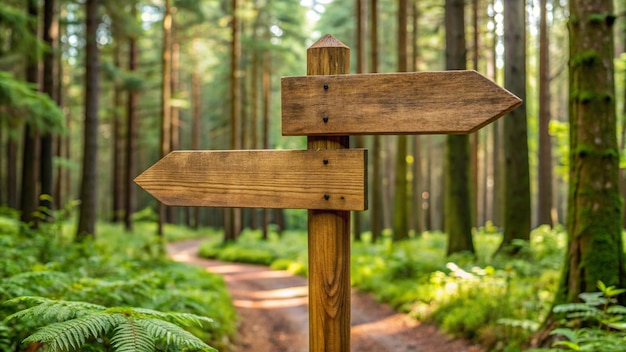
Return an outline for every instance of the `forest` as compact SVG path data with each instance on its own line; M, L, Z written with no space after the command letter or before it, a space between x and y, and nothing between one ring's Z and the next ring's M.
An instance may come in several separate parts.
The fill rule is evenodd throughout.
M0 304L0 351L35 351L46 345L56 350L237 350L237 314L222 277L166 259L169 244L193 238L203 239L197 255L224 261L260 264L308 276L312 214L305 209L268 209L165 206L135 183L135 177L174 150L307 150L307 137L283 136L281 121L281 77L307 75L307 50L328 33L350 48L350 74L474 70L520 98L524 103L499 119L470 134L359 135L350 137L350 148L367 148L368 210L348 212L348 279L351 285L419 321L430 322L449 335L476 343L484 351L561 350L622 351L626 338L626 267L624 262L626 110L626 2L607 0L299 0L3 0L0 12Z

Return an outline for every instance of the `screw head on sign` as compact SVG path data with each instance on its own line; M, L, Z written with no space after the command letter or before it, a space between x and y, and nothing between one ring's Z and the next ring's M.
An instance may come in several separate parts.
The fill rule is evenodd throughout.
M324 198L325 200L329 200L330 196L330 195L326 193L325 195L324 193Z
M328 90L329 87L327 83L326 82L323 86L324 90Z
M329 162L329 160L325 158L326 159L323 159L324 166L325 164L326 166Z
M326 123L327 123L329 119L328 116L324 116L323 118L323 122Z

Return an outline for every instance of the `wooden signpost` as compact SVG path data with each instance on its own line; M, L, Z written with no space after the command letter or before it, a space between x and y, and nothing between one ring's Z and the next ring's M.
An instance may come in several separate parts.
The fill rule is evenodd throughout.
M349 48L328 34L307 50L307 76L282 78L282 107L283 135L307 135L307 150L297 151L186 151L172 152L135 179L138 184L162 202L169 205L190 206L275 208L308 208L309 296L309 351L350 351L350 211L367 209L367 152L362 149L349 149L349 135L384 134L470 133L495 120L521 104L521 100L474 71L456 71L417 73L349 75Z

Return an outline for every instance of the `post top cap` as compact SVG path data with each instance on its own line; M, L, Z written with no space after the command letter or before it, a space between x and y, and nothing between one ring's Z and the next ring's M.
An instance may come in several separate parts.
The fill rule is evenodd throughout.
M326 47L339 47L349 49L349 47L333 36L329 34L326 34L312 45L309 49L321 48Z

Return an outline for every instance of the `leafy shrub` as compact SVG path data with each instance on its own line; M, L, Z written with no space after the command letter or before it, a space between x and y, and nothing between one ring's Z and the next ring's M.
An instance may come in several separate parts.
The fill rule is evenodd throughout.
M154 225L138 223L135 227L137 232L127 233L119 225L99 224L99 235L97 240L78 245L72 242L73 226L62 222L42 223L37 230L24 231L16 218L0 217L0 289L0 302L23 296L39 296L54 300L89 302L96 305L110 307L135 307L130 309L145 309L170 312L174 311L201 316L210 316L214 323L203 328L191 326L187 328L203 340L220 349L227 349L236 330L236 314L222 278L198 268L168 260L154 249ZM22 340L34 331L33 318L0 323L0 350L15 350ZM0 317L4 317L26 307L21 304L17 305L0 305ZM12 349L3 349L8 344Z
M110 308L89 303L46 299L41 297L19 297L8 301L4 304L17 306L25 304L30 306L7 317L6 321L19 320L46 324L24 340L23 344L42 343L51 350L82 349L86 344L97 350L106 350L109 345L116 351L154 352L159 344L166 348L179 346L204 351L218 351L177 325L200 325L204 323L213 324L211 319L186 313L167 313L141 308L117 307Z
M550 333L566 338L554 343L554 347L563 347L567 350L576 351L595 351L612 352L623 351L626 344L626 307L617 304L616 297L626 291L625 289L618 289L613 286L606 286L603 282L598 282L599 292L587 293L581 293L579 296L583 302L556 305L553 312L566 314L565 327L555 329Z
M433 321L452 334L475 339L493 351L516 351L533 332L550 308L551 301L558 283L566 238L562 228L541 227L533 231L530 243L523 242L518 244L521 248L519 257L493 256L501 241L501 234L491 225L477 230L474 236L477 251L476 255L460 254L447 258L445 253L447 240L446 234L427 232L403 242L393 242L389 233L383 235L377 243L371 243L369 234L364 234L361 242L353 242L351 253L351 282L353 286L371 293L379 300L389 304L399 311L406 312L419 319ZM300 273L305 272L308 240L305 232L285 232L281 238L274 234L267 241L261 241L259 232L247 231L236 241L223 246L218 240L207 240L202 247L202 255L220 259L245 260L248 250L265 251L273 257L272 268L287 269Z

